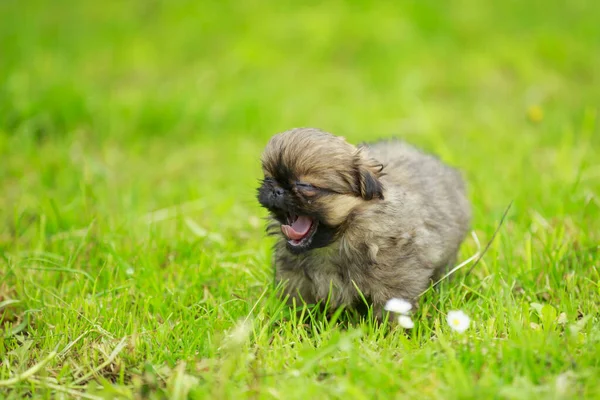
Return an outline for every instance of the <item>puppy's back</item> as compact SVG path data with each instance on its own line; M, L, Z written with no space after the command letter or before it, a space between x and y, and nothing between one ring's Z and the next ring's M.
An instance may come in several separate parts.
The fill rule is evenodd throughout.
M459 171L442 162L439 158L424 152L402 141L396 140L389 140L361 146L367 151L368 155L383 164L385 176L381 180L388 184L399 185L419 190L424 195L440 195L445 192L447 196L454 193L465 195L466 189L464 181Z
M397 140L379 142L365 146L368 155L384 165L384 176L380 179L390 196L395 196L397 201L403 204L403 208L408 208L411 215L419 215L424 225L434 227L440 234L444 242L457 249L470 228L471 212L464 181L459 171L443 163L439 158L428 154L404 142Z

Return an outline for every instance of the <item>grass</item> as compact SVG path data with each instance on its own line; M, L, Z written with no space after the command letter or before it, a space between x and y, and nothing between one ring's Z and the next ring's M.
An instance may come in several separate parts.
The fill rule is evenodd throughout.
M462 0L449 4L427 1L369 3L336 1L300 5L287 2L92 1L58 2L5 0L0 3L0 305L0 397L5 399L71 397L92 398L422 398L461 399L600 398L600 247L600 132L598 121L600 74L600 6L592 2L535 2ZM352 142L399 136L436 154L465 172L474 209L473 228L484 246L491 237L508 203L514 201L505 223L480 264L468 276L463 268L451 282L425 294L412 331L391 330L345 312L330 320L305 309L302 319L280 304L271 286L270 239L263 236L262 212L254 198L261 150L271 134L296 126L316 126L347 137ZM444 315L451 309L463 309L474 322L463 336L449 331ZM476 252L475 241L468 239L461 250L462 261Z

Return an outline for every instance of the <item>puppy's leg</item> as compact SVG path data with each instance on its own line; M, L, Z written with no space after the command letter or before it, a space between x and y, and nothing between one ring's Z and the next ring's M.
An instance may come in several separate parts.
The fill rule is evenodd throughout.
M449 259L446 263L443 263L441 267L437 268L434 274L431 279L432 283L435 283L441 279L446 274L454 268L457 264L457 256L453 256L453 257ZM446 279L452 279L452 274L451 276Z
M284 288L283 296L288 296L287 303L291 305L301 306L303 303L310 304L317 303L314 294L314 288L312 282L303 275L294 271L282 270L276 272L276 280L277 284L282 284Z
M404 300L408 302L412 305L411 312L418 308L419 295L426 290L432 279L433 271L430 272L422 271L423 273L410 275L410 279L406 278L398 281L394 286L390 285L382 286L377 290L372 292L372 296L374 315L382 322L389 313L384 309L386 304L390 299L395 298ZM389 317L390 322L395 323L396 314L392 313Z

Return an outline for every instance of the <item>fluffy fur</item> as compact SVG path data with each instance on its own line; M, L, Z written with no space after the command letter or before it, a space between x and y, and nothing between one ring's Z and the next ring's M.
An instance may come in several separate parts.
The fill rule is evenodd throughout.
M465 193L465 186L459 173L432 156L428 155L401 141L386 141L369 145L353 146L340 137L313 128L298 128L275 135L267 145L262 158L262 165L265 178L258 191L259 202L270 211L269 232L279 236L274 251L276 279L285 283L285 290L290 299L300 299L310 304L328 300L331 306L354 306L361 302L357 287L380 314L387 300L396 297L415 302L420 293L451 264L455 262L458 250L469 229L470 221L470 206ZM290 225L299 215L312 220L311 230L300 242L291 240L282 233L281 225Z

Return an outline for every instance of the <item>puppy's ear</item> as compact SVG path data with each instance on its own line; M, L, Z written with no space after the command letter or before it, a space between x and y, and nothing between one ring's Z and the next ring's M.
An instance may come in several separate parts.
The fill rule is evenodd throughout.
M379 179L375 175L375 174L367 169L363 169L359 171L360 174L359 179L361 194L362 198L366 200L371 200L375 198L383 199L383 187Z
M379 178L383 175L383 165L374 160L368 159L362 154L359 152L356 159L357 182L360 196L366 200L371 200L375 198L383 199L383 186Z

